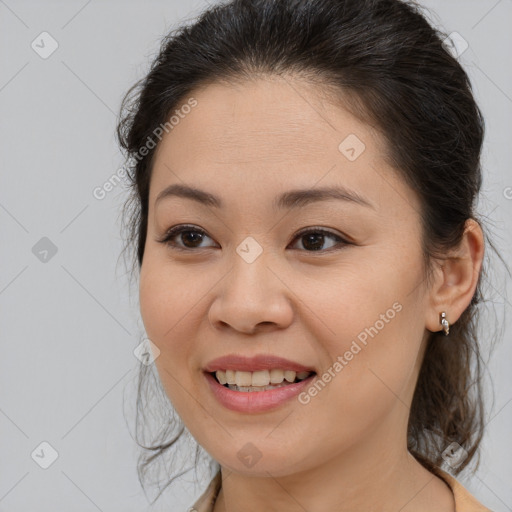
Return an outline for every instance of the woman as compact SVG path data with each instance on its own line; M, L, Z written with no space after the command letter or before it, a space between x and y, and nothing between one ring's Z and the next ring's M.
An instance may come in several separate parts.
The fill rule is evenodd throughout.
M280 510L336 512L361 511L443 512L487 510L454 477L476 457L484 426L479 371L475 323L486 236L473 208L481 185L480 155L484 126L466 74L415 5L397 0L234 0L207 10L196 22L168 35L148 75L124 98L124 116L118 127L119 141L131 160L133 189L127 221L140 270L140 309L161 383L181 422L220 469L193 510L219 512ZM177 437L152 448L159 456L173 445ZM477 393L467 392L476 378Z

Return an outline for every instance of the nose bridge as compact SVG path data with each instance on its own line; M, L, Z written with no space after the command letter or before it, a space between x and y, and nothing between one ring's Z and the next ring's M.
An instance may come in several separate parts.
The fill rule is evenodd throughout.
M273 288L275 291L275 283L271 283L273 275L269 268L272 264L269 250L264 250L262 245L255 240L252 236L248 236L238 245L232 259L232 270L228 279L229 283L226 290L227 294L235 295L234 299L243 299L246 304L255 304L260 301L268 300Z
M286 286L276 276L276 270L272 270L276 263L270 251L266 251L253 237L248 237L237 246L235 253L231 259L232 263L231 271L222 282L211 306L209 315L210 321L213 325L228 324L236 329L251 332L260 324L274 324L282 327L291 321L293 314Z

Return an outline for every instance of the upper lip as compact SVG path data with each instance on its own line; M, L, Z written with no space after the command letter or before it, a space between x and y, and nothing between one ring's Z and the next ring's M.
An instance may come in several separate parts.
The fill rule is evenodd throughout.
M217 358L209 362L204 369L207 372L213 372L220 370L246 371L250 372L275 369L290 370L298 372L305 371L314 372L314 369L284 358L269 354L262 354L251 357L247 357L239 355L233 354Z

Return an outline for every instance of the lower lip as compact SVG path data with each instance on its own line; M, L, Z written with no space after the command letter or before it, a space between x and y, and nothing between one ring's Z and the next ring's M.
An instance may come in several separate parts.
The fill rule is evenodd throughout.
M214 395L221 405L233 411L248 413L253 413L266 411L275 409L299 394L310 385L316 374L313 374L309 377L299 382L290 384L270 390L248 392L234 391L222 385L210 373L204 373L210 387Z

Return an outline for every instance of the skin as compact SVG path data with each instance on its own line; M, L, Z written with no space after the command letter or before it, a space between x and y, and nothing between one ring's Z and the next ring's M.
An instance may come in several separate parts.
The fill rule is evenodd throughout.
M427 287L422 265L418 198L386 161L384 140L379 133L327 99L318 86L293 78L260 77L254 81L228 85L211 84L192 93L199 103L158 145L150 187L147 240L140 276L140 306L147 335L161 352L155 362L166 393L192 435L221 466L223 482L214 512L304 511L341 512L351 511L454 512L453 494L444 482L423 468L407 451L406 436L410 406L428 333L441 330L438 313L446 311L449 322L455 323L475 293L484 250L483 234L477 222L469 220L462 244L435 268L432 284ZM272 411L254 414L230 411L217 402L203 379L202 369L210 360L233 352L249 356L267 352L316 367L318 375L330 368L364 329L374 325L395 302L403 307L307 405L294 399ZM310 189L340 184L364 196L374 208L338 200L321 201L295 210L272 211L272 200L290 189ZM169 185L177 183L191 185L219 196L224 204L220 210L185 198L169 197L154 205L158 194ZM159 242L170 227L188 223L207 233L201 240L184 237L192 249L183 252ZM313 251L304 237L295 237L299 229L321 226L350 243L326 236L320 251ZM355 161L349 161L337 146L350 134L355 134L367 147ZM261 255L249 265L235 249L249 235L264 249ZM257 463L247 468L236 454L249 442L262 454ZM186 247L180 234L172 239L177 246Z

